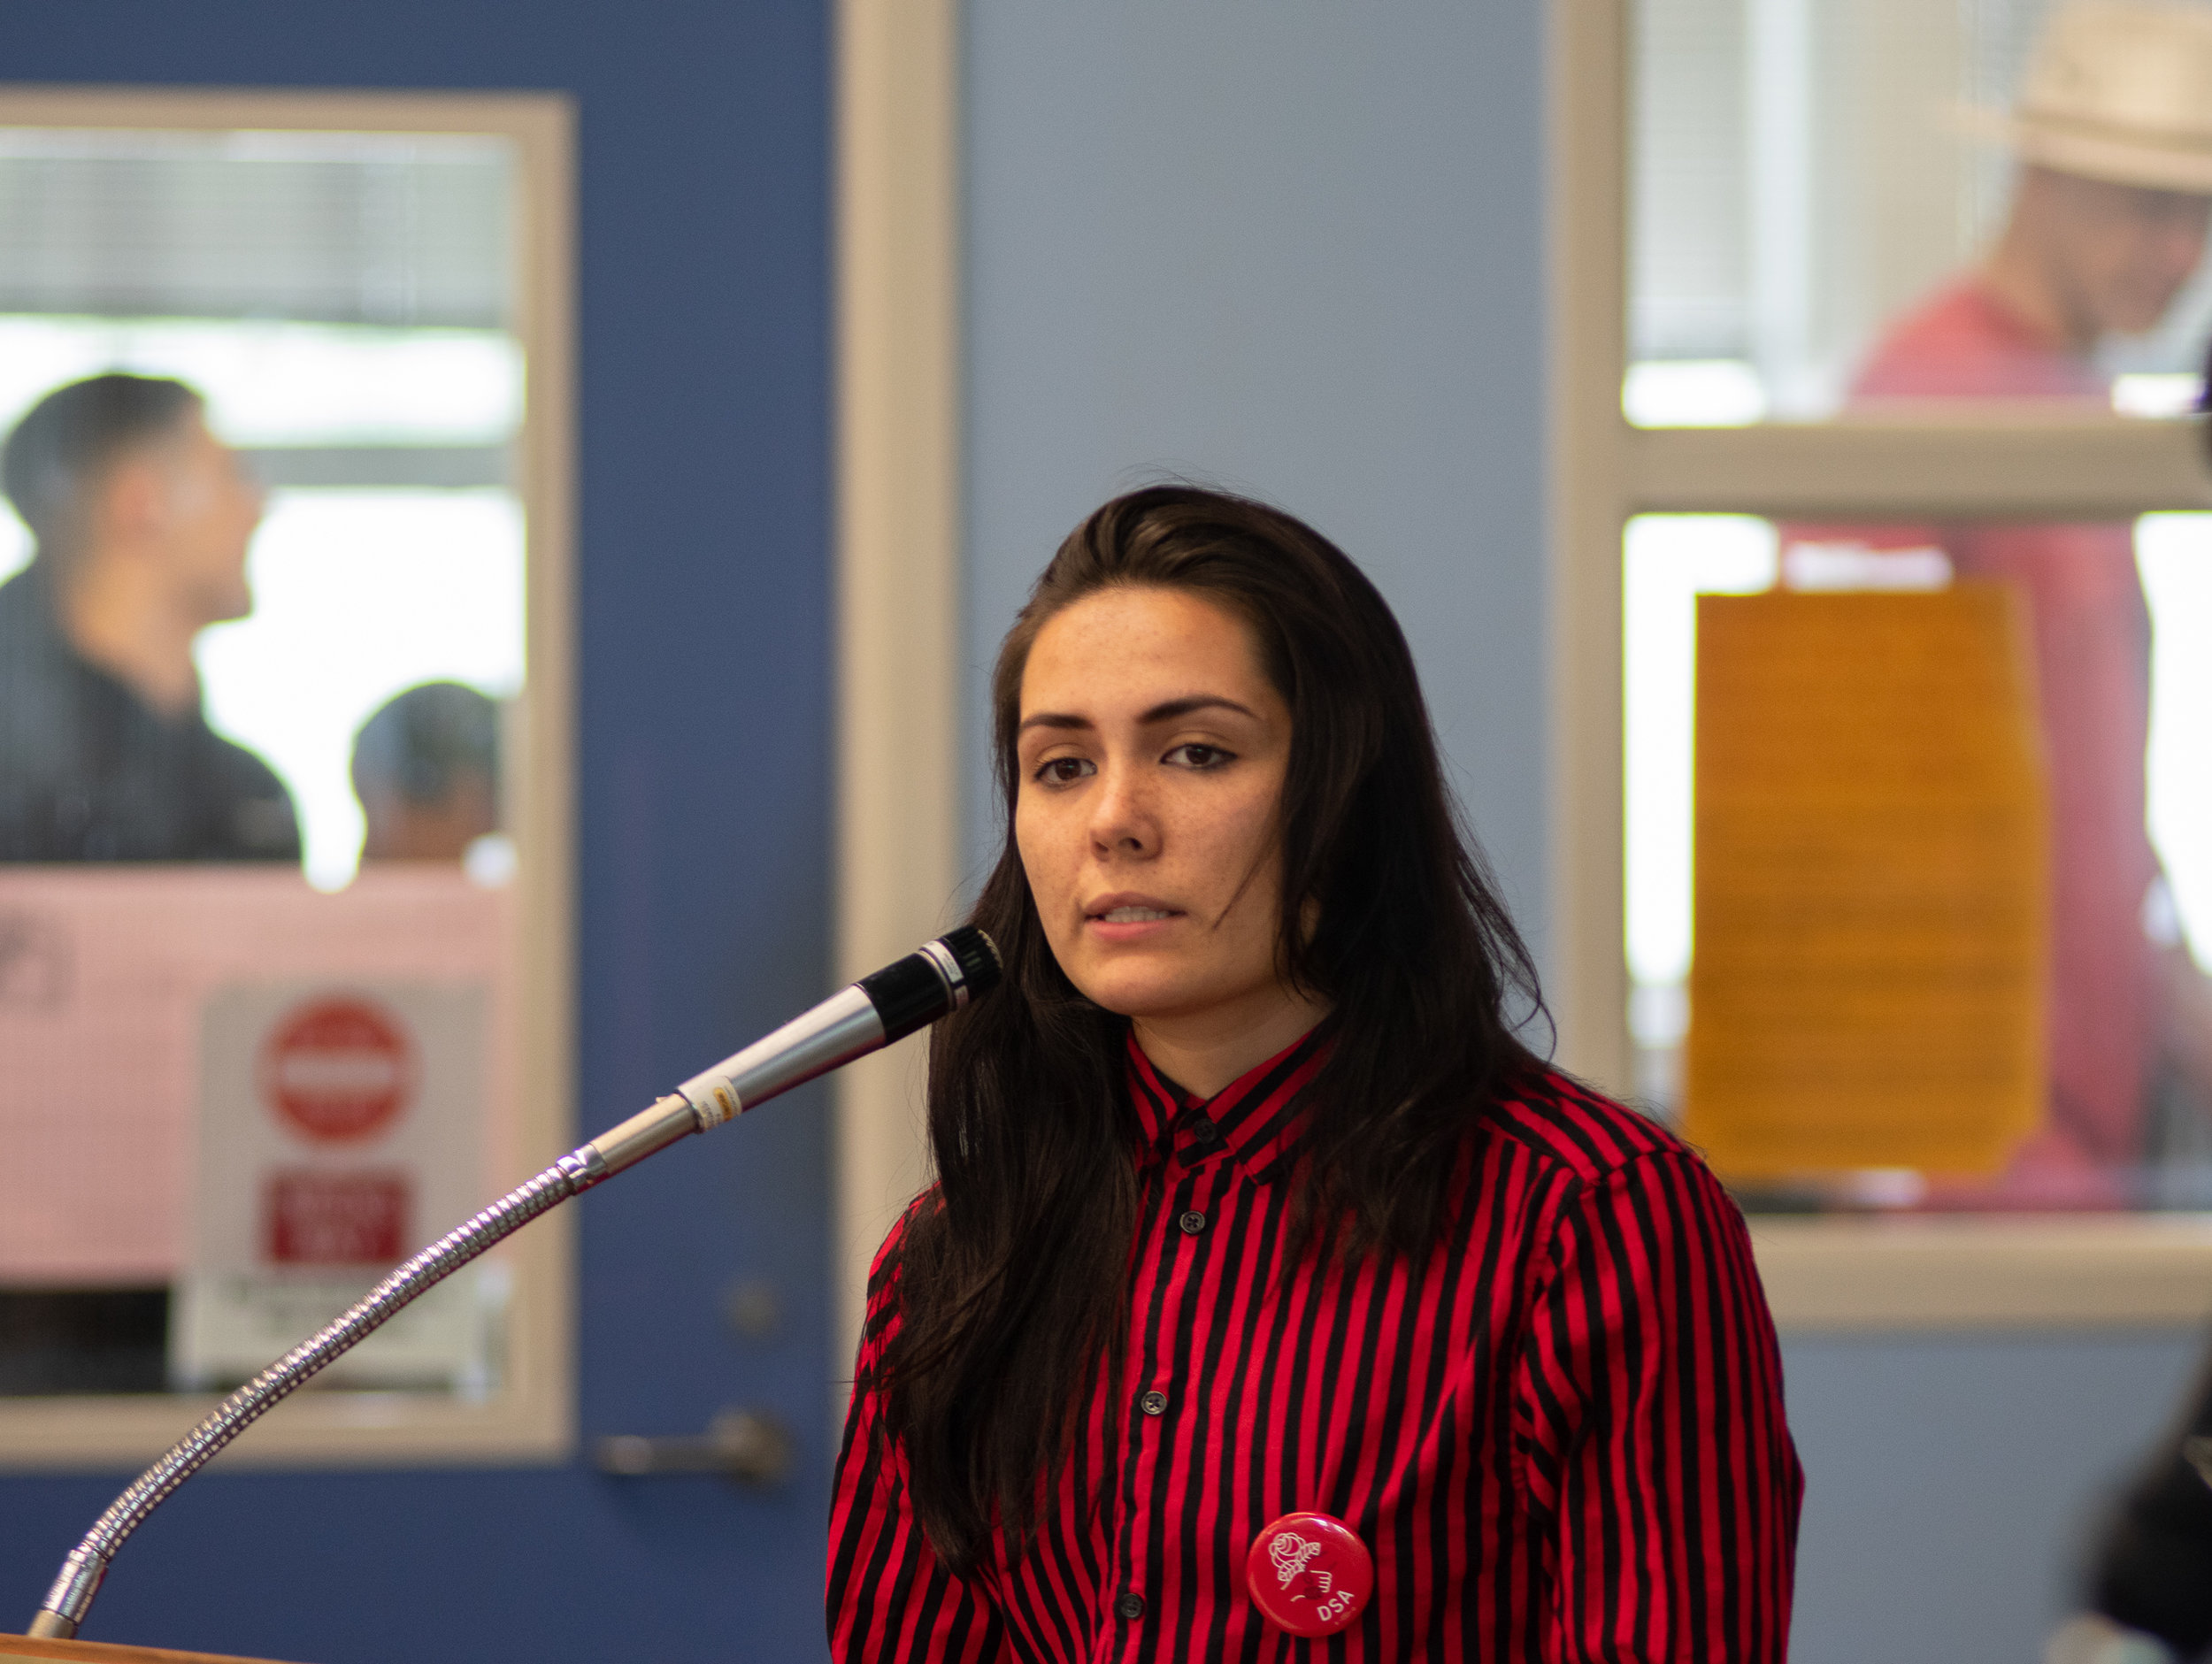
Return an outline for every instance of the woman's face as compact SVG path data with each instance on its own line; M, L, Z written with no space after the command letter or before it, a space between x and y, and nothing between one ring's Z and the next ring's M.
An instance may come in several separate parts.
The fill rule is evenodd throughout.
M1094 1003L1149 1026L1195 1022L1211 1027L1261 1022L1286 1001L1276 970L1280 857L1278 819L1291 740L1289 709L1264 675L1249 627L1223 605L1181 590L1119 587L1096 592L1057 612L1034 638L1021 682L1015 837L1047 938L1069 979Z

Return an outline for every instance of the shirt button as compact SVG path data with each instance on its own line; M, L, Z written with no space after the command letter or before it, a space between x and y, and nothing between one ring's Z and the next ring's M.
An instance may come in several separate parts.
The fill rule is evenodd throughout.
M1191 1129L1192 1136L1200 1143L1213 1143L1219 1136L1219 1129L1214 1122L1203 1116L1194 1120Z
M1182 1213L1178 1221L1179 1227L1186 1235L1196 1235L1205 1228L1206 1217L1202 1212L1194 1210Z
M1167 1407L1168 1400L1164 1393L1156 1390L1145 1392L1139 1400L1140 1407L1145 1415L1156 1417L1162 1415Z
M1115 1611L1123 1619L1132 1622L1142 1617L1145 1608L1145 1603L1141 1596L1133 1592L1123 1592L1115 1601Z

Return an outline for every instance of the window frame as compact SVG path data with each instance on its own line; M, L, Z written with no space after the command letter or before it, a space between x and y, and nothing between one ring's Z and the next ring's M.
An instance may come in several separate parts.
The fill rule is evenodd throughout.
M836 7L836 849L835 964L841 978L864 976L957 922L960 886L960 670L962 649L958 0L840 0ZM927 1043L918 1036L848 1066L834 1076L831 1391L833 1422L841 1425L865 1312L868 1270L889 1225L931 1178L922 1108Z
M518 228L515 330L527 356L529 392L514 449L526 529L526 705L512 796L519 863L517 877L518 1050L516 1170L499 1178L518 1185L573 1144L572 1019L574 115L570 99L552 94L181 89L0 84L0 125L51 127L352 131L488 134L510 140L517 154ZM505 1385L481 1404L403 1392L302 1393L281 1405L223 1458L226 1463L271 1468L559 1463L575 1446L573 1228L566 1210L557 1210L516 1237L503 1252L514 1275ZM135 1467L159 1456L219 1401L214 1395L178 1394L0 1399L0 1473Z
M1632 1083L1625 947L1622 541L1627 520L1640 513L1743 513L1789 518L2115 518L2212 507L2200 423L1950 406L1941 415L1840 418L1732 428L1635 429L1621 411L1626 349L1633 0L1548 0L1548 137L1549 153L1550 378L1554 954L1548 978L1563 1066L1619 1094ZM2212 1315L2212 1214L1752 1221L1752 1236L1776 1319L1786 1331L2006 1327L2104 1328L2193 1323Z

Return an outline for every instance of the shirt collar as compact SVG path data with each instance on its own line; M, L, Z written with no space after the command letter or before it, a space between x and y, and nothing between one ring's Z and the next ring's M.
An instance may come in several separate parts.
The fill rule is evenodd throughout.
M1260 1180L1268 1179L1284 1155L1300 1121L1306 1091L1325 1061L1329 1049L1320 1024L1207 1100L1188 1092L1159 1072L1138 1045L1132 1027L1126 1043L1127 1082L1143 1144L1191 1163L1224 1150Z

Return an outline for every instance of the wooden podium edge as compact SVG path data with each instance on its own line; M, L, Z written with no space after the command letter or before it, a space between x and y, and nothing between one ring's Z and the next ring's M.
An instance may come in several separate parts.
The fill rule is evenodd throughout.
M50 1660L56 1664L275 1664L279 1661L157 1649L104 1643L32 1638L16 1634L0 1633L0 1656Z

